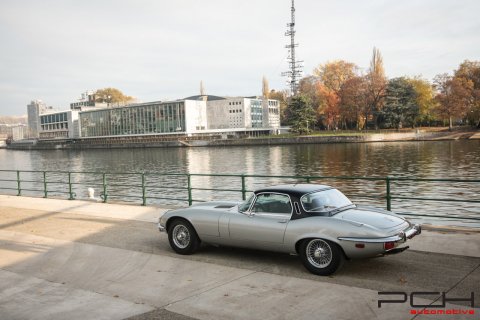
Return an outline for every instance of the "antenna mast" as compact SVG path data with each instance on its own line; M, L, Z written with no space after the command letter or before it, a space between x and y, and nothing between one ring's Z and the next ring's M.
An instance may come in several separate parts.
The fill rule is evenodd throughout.
M287 30L285 36L290 37L290 44L284 46L289 50L289 54L287 59L289 66L289 71L282 73L282 76L287 76L287 83L290 87L291 95L296 95L298 88L298 82L302 74L302 65L303 61L296 61L295 48L298 47L298 43L295 43L295 11L294 0L292 0L291 11L291 19L290 23L287 23Z

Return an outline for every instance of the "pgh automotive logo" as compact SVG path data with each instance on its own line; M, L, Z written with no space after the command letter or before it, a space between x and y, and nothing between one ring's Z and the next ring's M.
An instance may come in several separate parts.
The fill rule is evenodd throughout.
M456 297L447 297L447 292L412 292L408 295L406 292L394 291L390 292L378 292L379 296L378 303L378 308L382 308L382 305L389 304L402 304L408 301L411 307L416 309L410 309L410 314L418 314L447 315L474 315L475 311L474 292L471 292L469 297L462 298ZM471 309L447 308L446 307L447 302L451 303L460 302L469 302ZM418 302L418 299L431 299L432 296L439 297L433 302L437 304L422 304Z

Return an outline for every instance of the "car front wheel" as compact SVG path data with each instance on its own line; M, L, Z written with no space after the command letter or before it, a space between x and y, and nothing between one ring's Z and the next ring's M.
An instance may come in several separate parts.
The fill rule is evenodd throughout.
M181 254L186 255L194 253L199 247L200 241L194 229L188 221L177 219L171 223L168 229L168 237L170 245L175 252Z
M305 267L314 274L325 276L332 274L342 265L344 258L343 254L338 245L327 240L319 239L309 239L302 242L300 248L300 256Z

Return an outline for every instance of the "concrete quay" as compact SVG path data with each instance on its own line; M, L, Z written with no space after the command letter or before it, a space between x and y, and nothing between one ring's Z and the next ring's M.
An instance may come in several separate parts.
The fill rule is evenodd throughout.
M202 136L190 137L181 134L172 136L155 135L120 137L100 137L93 139L63 139L13 142L7 147L11 149L26 150L89 149L159 148L164 147L218 147L241 146L258 146L310 144L355 143L382 142L415 141L434 141L468 139L478 139L478 131L474 129L470 130L461 129L452 131L440 130L410 129L399 132L387 131L383 133L347 132L340 131L333 134L285 137L275 136L252 138L233 138L225 139L217 137Z
M264 319L477 319L480 313L480 232L473 230L427 230L409 242L410 249L398 255L372 259L348 261L333 277L318 277L307 272L295 256L250 250L204 246L196 254L189 256L178 256L170 249L166 235L158 232L155 223L166 208L101 203L86 201L33 198L0 195L0 319ZM449 298L468 298L473 291L475 297L475 309L460 301L446 306L448 310L473 311L476 315L466 314L444 315L413 315L409 304L387 304L378 309L379 291L416 292L445 292ZM414 300L418 304L431 304L437 296L422 295Z

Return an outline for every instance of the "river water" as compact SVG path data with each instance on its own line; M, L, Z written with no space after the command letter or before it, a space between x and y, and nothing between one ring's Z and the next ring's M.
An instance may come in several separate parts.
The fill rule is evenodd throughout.
M392 142L274 146L187 148L166 148L81 150L21 151L0 149L0 170L55 171L47 174L49 196L65 197L67 175L57 171L94 172L147 172L145 183L148 199L147 204L175 205L186 204L177 200L154 199L161 198L187 199L187 190L171 188L185 188L187 183L185 177L161 176L162 173L251 174L262 175L305 175L328 176L394 177L472 179L480 180L480 140L459 140L455 141ZM395 199L395 196L430 198L443 198L480 200L480 183L394 181L391 185L392 197L392 208L393 212L427 215L439 215L450 218L423 217L418 220L424 223L466 225L480 227L480 221L464 220L455 217L480 217L480 203L441 202ZM385 199L367 199L362 196L384 196L386 187L384 181L326 179L313 182L334 185L353 200L360 203L385 207ZM111 174L107 177L109 200L141 202L141 174L124 175ZM219 188L240 190L242 181L238 178L212 177L192 177L192 188L214 189ZM102 189L102 175L76 173L71 176L77 198L87 198L87 187L94 187L98 195ZM241 193L193 190L193 198L202 201L217 199L241 199ZM249 191L262 186L298 181L294 179L270 178L246 178L246 186ZM39 191L23 191L23 195L43 195L43 182L23 182L21 188ZM39 181L43 179L43 173L22 173L22 180ZM16 172L0 172L0 180L16 180ZM0 187L16 189L16 182L0 181ZM16 194L16 190L0 190L3 194Z

